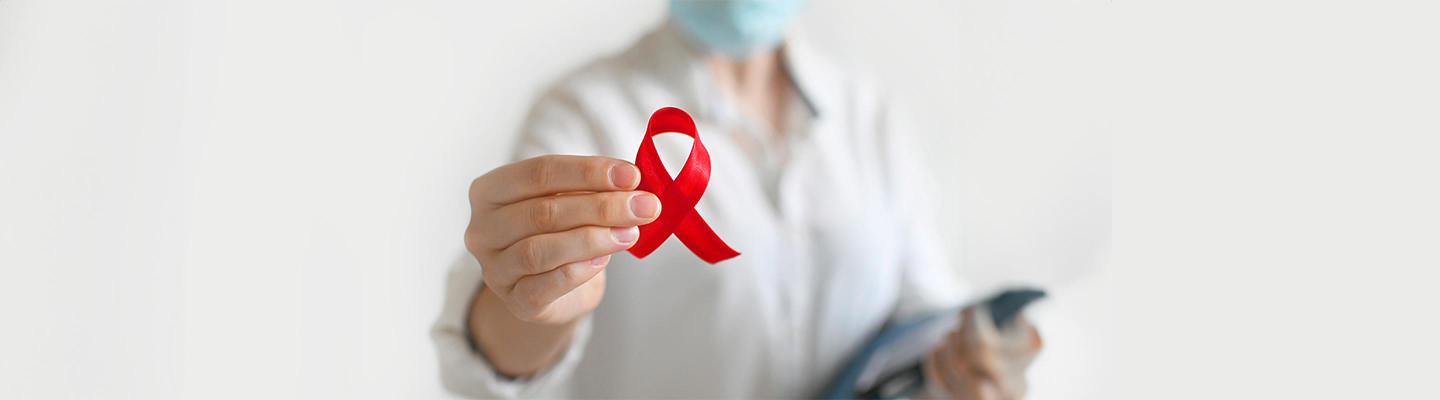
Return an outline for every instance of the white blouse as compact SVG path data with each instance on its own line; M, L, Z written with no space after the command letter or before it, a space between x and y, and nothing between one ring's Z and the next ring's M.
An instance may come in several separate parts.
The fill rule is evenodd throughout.
M481 282L480 264L464 254L450 273L445 307L433 329L444 385L453 392L475 397L697 398L763 398L815 396L858 348L890 319L957 305L965 298L938 242L925 177L888 104L872 89L814 55L801 39L788 37L782 54L798 93L788 129L779 136L744 118L714 86L694 49L672 26L661 26L621 53L589 64L553 86L536 102L522 130L516 160L543 154L603 155L633 161L651 112L667 105L690 111L712 159L712 179L696 210L740 256L711 266L700 260L673 237L643 261L623 252L615 254L607 270L607 293L596 311L581 322L573 343L559 362L527 380L512 381L497 375L466 340L469 305ZM680 166L689 148L657 141L667 166Z

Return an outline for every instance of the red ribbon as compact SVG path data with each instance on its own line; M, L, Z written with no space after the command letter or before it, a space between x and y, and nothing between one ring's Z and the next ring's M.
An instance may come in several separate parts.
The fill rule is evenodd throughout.
M640 226L640 234L636 243L628 251L638 258L644 258L665 242L672 233L688 248L702 260L712 264L740 255L723 241L694 209L707 187L711 169L709 155L702 143L691 116L679 108L665 107L654 112L650 119L634 163L642 173L638 189L650 192L659 197L662 203L661 215L652 223ZM652 138L658 134L671 132L683 134L693 138L693 145L687 160L678 175L673 180L661 161Z

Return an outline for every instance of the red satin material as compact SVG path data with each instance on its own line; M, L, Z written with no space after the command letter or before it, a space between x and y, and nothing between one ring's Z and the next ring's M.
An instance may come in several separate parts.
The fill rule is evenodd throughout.
M654 112L650 119L634 163L642 173L638 189L653 193L659 197L662 203L661 215L652 223L640 226L640 234L636 243L628 251L638 258L644 258L665 242L672 233L688 248L701 259L712 264L740 255L722 240L694 209L708 184L711 166L708 152L703 145L691 116L681 109L667 106ZM658 134L671 132L684 134L693 138L693 145L687 160L679 173L673 180L661 161L654 145L653 137Z

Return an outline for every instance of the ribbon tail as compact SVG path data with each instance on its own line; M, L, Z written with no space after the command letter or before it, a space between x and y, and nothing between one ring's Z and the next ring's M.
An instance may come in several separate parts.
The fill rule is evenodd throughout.
M682 243L700 258L708 263L713 264L735 257L740 254L723 241L707 223L696 213L691 213L681 222L675 231L675 236L679 238Z

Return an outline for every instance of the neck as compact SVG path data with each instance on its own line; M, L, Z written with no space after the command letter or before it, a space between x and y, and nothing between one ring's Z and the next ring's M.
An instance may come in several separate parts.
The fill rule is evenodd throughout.
M721 85L739 92L744 92L758 90L768 87L784 75L780 60L780 50L776 49L741 58L726 55L716 54L710 56L705 60Z
M774 128L781 128L786 96L790 93L790 81L782 65L781 48L741 58L718 54L709 55L705 61L719 89L736 101L742 111L759 120L767 122Z

